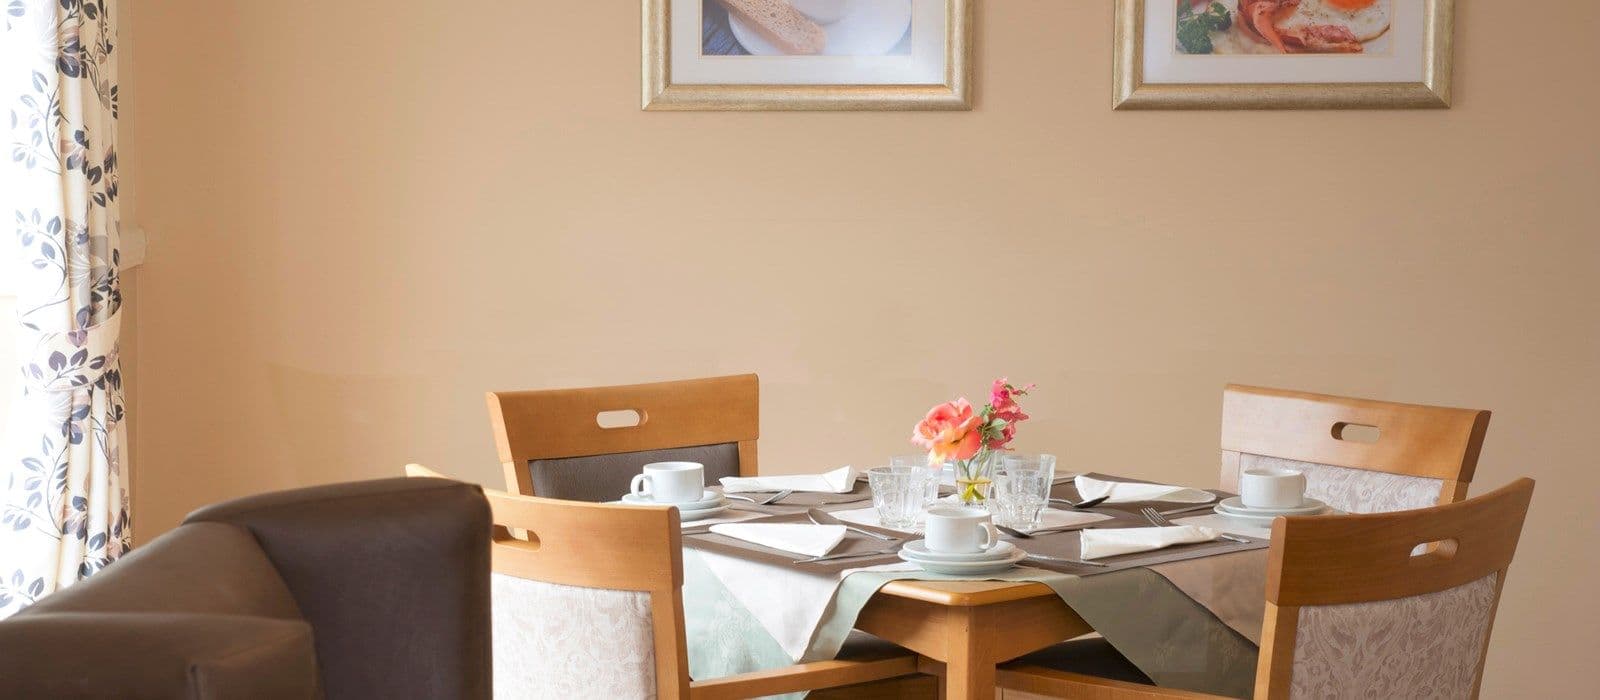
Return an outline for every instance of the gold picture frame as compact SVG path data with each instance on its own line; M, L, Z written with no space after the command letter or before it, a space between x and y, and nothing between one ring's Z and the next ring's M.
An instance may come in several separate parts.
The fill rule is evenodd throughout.
M1286 83L1145 83L1143 73L1145 0L1116 0L1112 105L1114 110L1172 110L1195 109L1226 110L1303 109L1400 109L1449 108L1451 101L1452 36L1455 0L1424 0L1423 55L1423 78L1420 82Z
M971 110L973 97L972 81L973 0L942 0L946 3L945 70L943 84L867 85L731 84L677 84L673 82L670 49L671 25L670 2L700 0L642 0L642 109L649 111L877 111L908 110Z

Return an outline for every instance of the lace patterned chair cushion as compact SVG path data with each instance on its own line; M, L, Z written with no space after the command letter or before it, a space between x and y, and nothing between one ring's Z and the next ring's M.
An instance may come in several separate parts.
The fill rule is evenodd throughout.
M1470 698L1487 635L1495 595L1496 574L1436 593L1388 601L1328 606L1301 607L1296 634L1290 697L1294 699L1353 698Z
M1236 472L1224 475L1224 488L1236 489L1238 470L1275 467L1299 469L1307 475L1307 495L1325 502L1335 509L1350 513L1379 513L1438 506L1443 484L1441 480L1327 465L1246 453L1230 453L1224 452L1224 465L1238 464ZM1237 455L1237 461L1229 459L1230 455Z
M494 694L498 700L566 700L572 698L633 698L650 699L657 698L650 598L648 593L576 587L533 581L496 573L492 575Z

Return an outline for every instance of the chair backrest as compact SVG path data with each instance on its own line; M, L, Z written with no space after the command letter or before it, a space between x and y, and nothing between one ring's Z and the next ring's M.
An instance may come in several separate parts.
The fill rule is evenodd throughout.
M679 513L677 508L597 504L527 496L483 489L492 511L492 613L496 696L522 698L631 697L687 698L689 683L682 598L683 572ZM406 465L408 476L447 478L420 465Z
M1454 502L1464 499L1477 462L1490 416L1489 411L1415 405L1229 384L1223 394L1221 489L1237 491L1238 474L1245 469L1273 466L1291 466L1307 473L1307 495L1323 500L1336 509L1354 513L1388 512Z
M1476 697L1493 619L1534 488L1533 480L1523 478L1482 497L1430 508L1392 513L1278 518L1274 521L1266 594L1267 603L1255 697L1274 700L1337 697Z
M519 494L588 501L612 501L627 491L628 483L644 464L659 461L693 461L705 464L708 484L724 476L754 476L757 472L756 446L759 435L759 378L754 374L623 386L489 393L487 399L500 460L504 466L507 489ZM601 414L632 413L635 423L608 427L601 424Z

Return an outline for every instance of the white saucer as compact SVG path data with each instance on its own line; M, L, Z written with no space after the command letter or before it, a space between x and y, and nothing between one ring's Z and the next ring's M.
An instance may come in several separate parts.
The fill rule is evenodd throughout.
M642 497L629 493L621 497L620 501L625 504L634 505L675 505L683 512L714 508L725 504L725 500L720 493L710 490L705 490L700 501L681 503L659 503L648 497Z
M1219 502L1217 507L1227 514L1233 514L1258 517L1273 517L1281 515L1310 515L1322 512L1328 507L1325 503L1317 499L1306 497L1302 506L1287 508L1263 508L1244 506L1240 497L1230 497Z
M951 575L977 575L993 573L1007 570L1027 557L1027 553L1016 548L1010 556L999 560L967 562L939 561L916 558L903 549L899 554L899 558L917 565L924 570L933 573Z
M1012 543L1005 541L998 542L990 549L984 552L960 553L937 552L927 549L925 540L914 540L905 544L902 549L905 558L919 562L962 563L990 563L1008 558L1014 555L1017 548Z
M1287 515L1315 515L1324 512L1335 512L1330 509L1316 513L1304 513L1269 515L1256 515L1225 510L1220 504L1214 507L1214 513L1242 525L1263 528L1271 528L1276 517L1283 517Z
M1219 505L1214 507L1214 513L1239 524L1253 527L1270 528L1276 516L1265 516L1247 515L1235 513L1223 510L1221 506Z
M725 502L721 505L695 510L689 510L685 511L680 508L680 522L689 522L712 518L722 514L728 511L732 508L732 504Z
M911 22L912 12L910 0L877 0L873 2L849 2L848 14L833 23L821 25L827 34L827 40L821 55L856 56L869 56L884 55L899 44ZM730 13L729 26L736 39L750 54L758 56L783 56L788 54L762 36L758 31Z

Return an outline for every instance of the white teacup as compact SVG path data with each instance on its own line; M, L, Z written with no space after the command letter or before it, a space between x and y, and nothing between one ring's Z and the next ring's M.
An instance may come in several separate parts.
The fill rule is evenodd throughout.
M843 18L847 13L850 0L790 0L792 6L818 24L830 24Z
M963 506L947 505L928 508L925 526L925 545L929 551L949 553L977 553L987 551L1000 541L990 513L985 509Z
M702 464L693 462L658 462L645 465L641 474L634 476L630 484L630 492L636 497L649 499L657 503L676 504L697 502L701 500L704 490L704 468Z
M1251 508L1278 509L1295 508L1303 505L1307 482L1303 472L1289 468L1267 467L1243 470L1239 479L1240 499L1244 506Z

